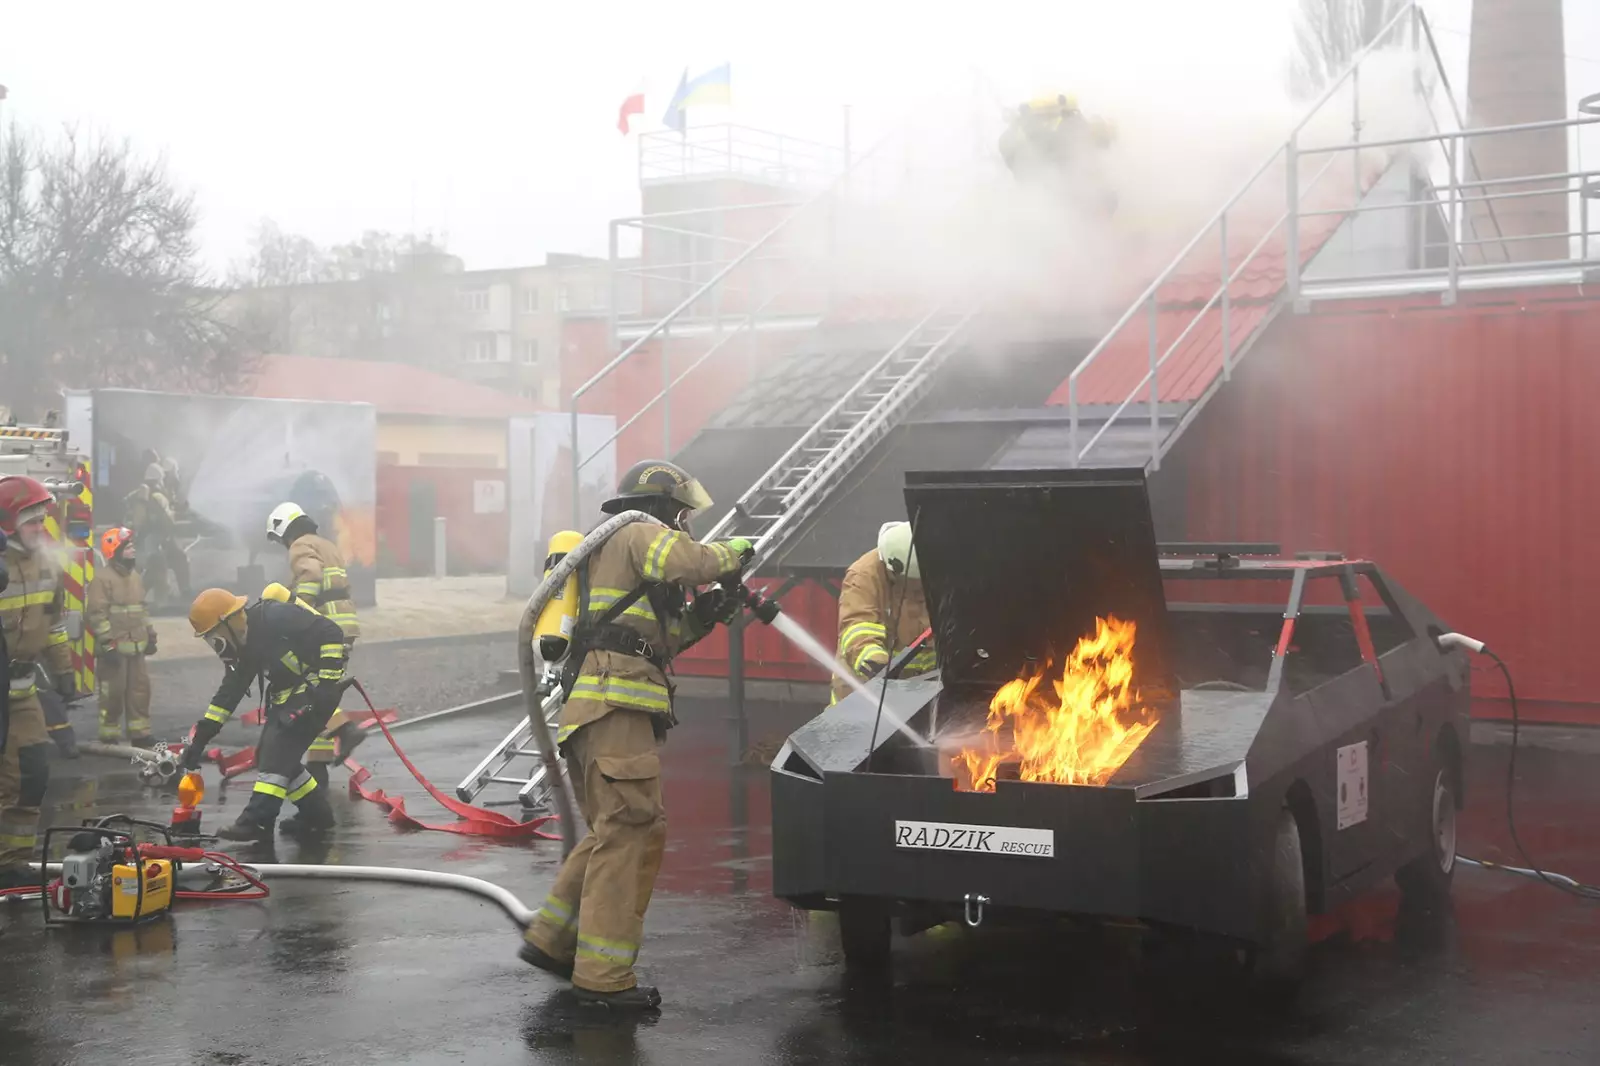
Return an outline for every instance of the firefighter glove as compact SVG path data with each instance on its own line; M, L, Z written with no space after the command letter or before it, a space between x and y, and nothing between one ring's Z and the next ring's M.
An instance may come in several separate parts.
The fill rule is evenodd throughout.
M190 739L184 748L181 764L184 770L195 770L199 768L203 759L206 746L221 729L221 723L203 717L194 728Z
M746 538L740 537L730 538L727 543L739 556L741 563L747 563L753 558L754 550L754 543Z
M148 630L145 654L148 656L156 654L157 648L157 635L155 629L151 628Z

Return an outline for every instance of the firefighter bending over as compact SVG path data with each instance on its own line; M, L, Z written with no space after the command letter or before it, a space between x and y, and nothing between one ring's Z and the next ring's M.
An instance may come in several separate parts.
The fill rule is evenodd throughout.
M877 547L854 562L847 571L840 591L838 656L863 681L875 676L929 627L929 617L908 522L890 522L880 528ZM931 639L912 656L904 671L908 676L933 670L936 660ZM833 703L851 692L848 685L837 678L833 679Z
M188 771L199 768L206 746L232 714L254 681L265 680L265 724L257 750L258 775L250 798L236 822L221 829L217 835L226 840L270 841L284 800L295 803L299 815L280 826L285 833L312 834L328 830L334 821L327 795L302 761L309 745L320 734L339 703L346 671L346 648L338 625L301 605L264 599L252 604L226 590L213 588L198 594L188 615L195 636L204 638L225 664L226 674L184 750L181 766Z
M737 575L753 549L743 538L702 545L689 536L689 518L712 503L698 481L669 461L645 461L626 472L617 495L601 507L608 515L639 509L658 521L629 524L614 534L579 569L581 616L567 657L569 690L557 733L578 806L590 830L565 861L546 900L527 932L520 956L530 964L571 979L579 999L620 1009L653 1010L661 1000L656 988L638 986L634 966L641 944L644 917L661 861L666 832L657 746L675 721L667 675L673 657L738 611L737 602L712 589L686 602L686 588Z
M119 744L125 721L132 746L149 748L152 742L149 715L151 692L145 658L156 653L156 633L149 621L142 578L135 569L136 553L133 530L116 526L102 534L100 549L105 565L98 569L88 588L86 598L86 619L96 639L100 706L99 741Z
M335 544L319 534L316 522L295 502L283 502L268 517L267 539L283 545L288 551L293 595L338 625L344 636L347 658L361 630L351 595L345 559ZM342 764L366 736L365 732L336 708L323 733L313 741L307 753L307 763L322 788L328 787L329 766Z
M76 699L76 686L62 614L63 590L53 542L45 527L53 495L41 482L25 476L0 477L0 530L3 534L6 581L0 594L0 617L8 659L8 701L0 715L0 888L36 884L39 876L28 867L35 846L40 807L48 782L48 754L51 744L37 690L38 667L44 664L64 700Z

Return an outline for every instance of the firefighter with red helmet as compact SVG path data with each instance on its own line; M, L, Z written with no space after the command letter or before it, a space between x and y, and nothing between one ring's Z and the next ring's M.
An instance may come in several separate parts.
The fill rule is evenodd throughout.
M0 888L37 883L37 875L28 866L34 850L41 803L48 783L48 754L51 744L37 690L38 667L44 664L65 700L78 696L63 617L63 586L52 539L45 528L53 495L40 481L24 476L0 477L0 531L5 534L5 564L9 580L0 596L0 619L8 655L8 715L0 761Z
M100 549L104 563L88 586L86 598L86 619L98 642L99 712L99 741L119 744L125 720L131 744L137 747L151 747L149 711L151 694L145 658L156 652L156 634L148 618L143 580L136 569L135 533L126 527L112 527L101 536Z

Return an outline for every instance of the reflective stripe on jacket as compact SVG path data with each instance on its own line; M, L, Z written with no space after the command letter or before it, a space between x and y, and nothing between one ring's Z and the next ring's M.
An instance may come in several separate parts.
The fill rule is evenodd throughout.
M289 548L289 556L293 595L315 605L319 612L340 626L347 640L353 641L359 637L360 627L355 608L349 594L349 580L343 556L332 542L318 534L302 534L294 539Z
M70 675L72 671L68 639L63 620L63 589L58 568L49 552L29 552L14 540L6 546L5 557L10 582L0 596L0 622L3 626L8 652L13 661L43 663L53 676Z
M115 641L120 652L142 653L146 650L151 630L145 603L145 590L140 575L132 567L125 572L114 563L97 569L87 589L85 608L86 623L99 641Z
M837 654L842 663L862 678L891 659L920 636L930 624L921 581L891 575L874 549L857 559L847 571L840 591ZM903 673L908 676L933 670L937 662L931 639L912 658ZM834 678L833 690L835 702L850 691L843 681ZM892 616L897 617L896 632L892 641L887 630Z
M655 522L638 522L622 527L589 560L589 593L584 613L591 621L644 582L663 586L662 601L683 603L685 587L702 585L739 569L739 556L726 543L704 544ZM670 689L664 672L643 658L612 651L590 651L583 660L573 689L562 710L557 740L562 743L579 728L618 708L646 711L672 722ZM627 627L671 657L703 636L686 610L662 622L649 596L641 596L613 621Z

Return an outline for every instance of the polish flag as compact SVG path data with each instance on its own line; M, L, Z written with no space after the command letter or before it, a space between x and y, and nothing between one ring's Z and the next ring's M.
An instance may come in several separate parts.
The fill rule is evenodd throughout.
M629 133L629 118L644 112L644 83L642 82L624 99L619 110L618 125L619 131L625 135Z

